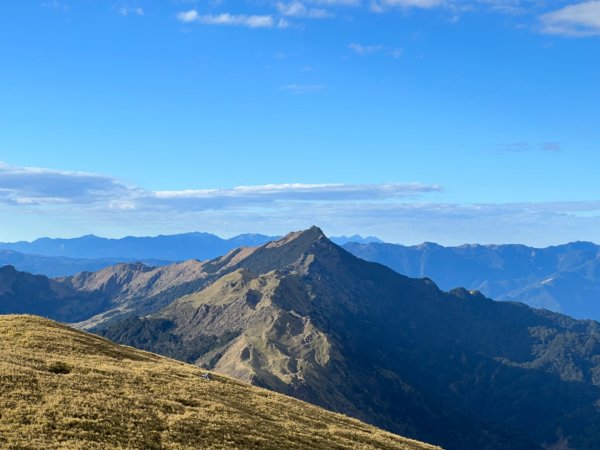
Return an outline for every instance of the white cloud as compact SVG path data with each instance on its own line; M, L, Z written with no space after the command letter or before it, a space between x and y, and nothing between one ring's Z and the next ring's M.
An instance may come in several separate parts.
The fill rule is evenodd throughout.
M352 43L347 46L357 54L361 56L369 55L377 53L382 53L393 58L400 58L403 54L403 49L399 48L392 48L384 46L378 45L365 45L356 43Z
M444 244L521 242L536 245L546 245L576 240L600 240L600 201L539 203L465 204L432 202L426 200L439 197L443 190L439 185L411 183L377 184L307 184L297 183L234 187L227 189L198 189L153 191L130 185L116 178L98 174L12 166L0 163L0 209L4 231L24 227L31 236L79 232L105 234L146 232L151 234L197 230L234 234L253 231L278 234L316 224L333 234L374 234L390 241L413 243L436 241Z
M361 4L361 0L310 0L311 2L319 5L328 6L357 6Z
M180 21L184 23L190 23L196 21L200 16L196 10L191 10L187 11L178 13L176 17Z
M406 9L411 8L429 9L443 5L447 2L444 0L375 0L372 4L371 10L378 12L381 12L387 9L397 7Z
M442 187L435 185L407 184L303 184L299 183L250 186L240 186L228 189L197 189L162 191L152 191L129 185L113 177L95 174L26 167L15 167L0 162L0 203L12 205L24 205L50 207L57 205L88 205L98 209L126 209L135 210L158 207L177 210L198 210L212 208L226 208L233 205L266 204L283 201L327 201L384 200L440 191Z
M184 23L191 23L195 22L207 25L219 25L242 26L253 28L272 28L275 24L273 17L269 15L250 15L240 14L238 15L227 13L212 15L201 15L195 10L191 10L186 12L182 12L177 15L177 19Z
M322 84L301 84L291 83L293 84L286 85L281 88L283 90L289 92L293 94L304 94L323 90L327 87Z
M201 203L205 201L221 203L244 201L248 202L303 201L332 201L387 200L397 198L404 198L420 194L434 192L439 192L443 189L437 185L424 185L416 183L394 184L313 184L291 183L287 184L275 184L252 186L240 186L228 189L179 190L175 191L155 191L151 197L160 200L182 200Z
M356 43L352 43L347 46L356 53L360 55L366 55L376 53L382 50L383 47L379 45L364 45Z
M60 9L64 11L68 11L69 7L67 3L60 2L56 0L50 0L52 1L48 1L42 2L42 6L47 8Z
M596 36L600 35L600 1L594 0L566 6L560 9L545 14L541 16L542 29L543 33L575 37Z
M291 22L283 18L282 18L277 21L277 28L281 29L285 29L290 28L293 26Z
M563 145L559 142L545 142L537 144L533 144L526 142L515 142L511 143L506 143L498 146L494 153L499 154L514 154L538 151L549 153L557 153L563 151Z
M293 1L289 3L278 2L276 5L277 8L282 15L290 17L307 18L315 18L319 19L332 17L332 14L327 11L323 9L317 8L308 8L302 3L298 1Z
M122 6L117 10L118 14L119 14L125 17L130 16L128 15L143 16L144 14L144 10L140 7L136 7Z
M72 203L83 204L92 204L116 197L126 198L134 194L139 190L130 187L118 180L108 176L78 172L60 171L40 168L20 167L11 166L0 162L0 202L11 204L43 205Z
M540 0L478 0L474 3L465 5L464 10L475 10L479 7L487 8L493 11L511 15L518 15L526 13L531 7L537 7L541 5Z

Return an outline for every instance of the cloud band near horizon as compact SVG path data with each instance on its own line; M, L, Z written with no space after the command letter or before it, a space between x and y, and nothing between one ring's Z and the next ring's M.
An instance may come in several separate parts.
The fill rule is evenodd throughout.
M15 166L0 163L0 213L4 217L0 227L0 240L14 240L51 235L64 237L91 233L113 237L144 234L165 234L190 231L205 231L225 235L253 232L275 235L317 224L331 235L350 234L375 235L388 241L410 244L431 241L449 245L468 243L521 243L542 246L576 240L600 241L600 201L505 203L455 203L439 201L445 195L442 186L434 184L404 183L376 184L270 184L223 189L147 190L106 175Z
M241 186L225 189L191 189L154 191L131 185L119 179L105 175L30 167L16 167L0 162L0 203L11 205L24 205L46 207L74 204L99 208L131 210L157 207L190 210L225 208L233 206L260 205L276 202L304 202L383 201L416 196L433 192L442 192L442 186L413 183L361 184L322 183L318 184L289 183L285 184L271 184L252 186Z

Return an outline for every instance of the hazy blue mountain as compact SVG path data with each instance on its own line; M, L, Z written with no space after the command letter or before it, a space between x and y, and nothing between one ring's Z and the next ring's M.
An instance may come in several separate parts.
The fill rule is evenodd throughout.
M27 272L38 275L44 275L48 277L61 277L73 275L82 272L95 272L107 267L122 263L128 263L137 262L137 260L130 258L102 258L96 259L74 258L55 256L47 256L21 253L11 250L0 250L0 267L6 265L10 265L14 267L19 271ZM172 261L159 260L155 259L144 259L141 262L149 266L164 266L172 263Z
M31 242L0 243L0 265L12 265L18 270L50 277L61 277L74 275L80 272L94 272L121 263L133 263L138 261L150 266L161 266L190 259L206 260L218 257L233 249L241 247L255 247L280 237L258 234L242 234L229 239L223 239L210 233L188 233L176 235L164 235L153 237L128 237L120 239L108 239L91 235L68 239L41 238ZM355 235L350 237L342 236L331 239L340 245L350 242L368 243L381 242L378 238L370 236L365 238Z
M455 247L444 247L430 242L415 246L374 243L365 244L347 243L344 248L360 258L384 264L402 274L412 277L430 277L443 289L447 290L460 286L473 290L479 290L485 295L494 299L520 301L534 307L547 309L578 318L600 320L600 246L587 242L576 242L544 248L534 248L521 245L466 245Z
M154 259L158 260L179 261L190 259L206 260L222 255L235 248L246 246L255 246L263 244L277 238L258 234L244 234L228 239L224 239L209 233L194 232L174 235L163 235L152 237L127 237L119 239L110 239L89 235L76 238L64 239L41 238L31 242L0 243L0 249L6 249L28 254L92 259L105 258L125 258L129 261Z
M370 236L364 237L360 235L356 235L348 236L343 235L339 236L330 237L330 240L338 245L343 245L351 242L363 244L374 243L383 243L384 241L374 236Z

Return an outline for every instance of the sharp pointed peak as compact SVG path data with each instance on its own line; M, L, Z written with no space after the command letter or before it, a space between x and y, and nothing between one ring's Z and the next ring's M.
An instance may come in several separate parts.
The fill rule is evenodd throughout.
M323 238L327 239L327 237L319 227L315 225L311 226L311 227L304 230L297 231L293 231L285 235L281 240L285 240L290 241L296 239L305 239L318 240Z
M310 228L303 230L291 232L284 236L284 237L277 241L272 242L271 244L279 244L274 246L279 246L283 245L292 241L296 241L315 242L327 238L323 231L318 227L313 225Z

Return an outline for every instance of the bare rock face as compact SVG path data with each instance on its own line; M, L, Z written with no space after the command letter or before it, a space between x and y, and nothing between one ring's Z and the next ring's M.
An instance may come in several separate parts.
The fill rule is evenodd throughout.
M224 346L198 358L196 363L249 382L253 382L281 391L291 391L309 379L324 379L333 349L328 337L314 325L310 316L310 297L296 276L284 275L275 271L258 276L245 269L240 269L224 276L203 290L179 299L161 312L160 317L172 321L176 326L175 333L184 340L194 339L200 334L216 335L228 331L234 333L243 330L238 337Z
M90 292L94 291L104 293L112 298L124 299L143 296L152 296L178 285L199 279L203 277L202 263L196 260L184 261L186 262L155 268L149 267L141 263L129 264L120 264L103 269L97 272L84 272L71 277L63 278L59 280L77 290Z

